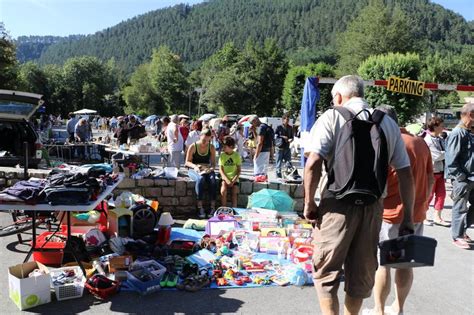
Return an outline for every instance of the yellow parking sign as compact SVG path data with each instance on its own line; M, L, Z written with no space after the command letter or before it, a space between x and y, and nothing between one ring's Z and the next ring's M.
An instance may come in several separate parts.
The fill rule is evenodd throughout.
M414 95L418 96L422 96L424 92L424 87L425 83L420 81L405 79L397 77L390 77L387 81L387 89L391 91L401 93Z

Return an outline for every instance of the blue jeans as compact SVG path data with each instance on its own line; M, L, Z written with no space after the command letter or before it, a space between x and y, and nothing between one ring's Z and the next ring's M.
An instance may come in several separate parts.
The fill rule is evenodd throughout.
M467 230L474 222L474 182L462 182L454 180L453 179L452 184L453 188L451 196L453 200L452 216L451 229L452 238L454 239L463 237ZM469 201L469 207L467 204Z
M196 194L197 196L197 200L204 200L204 188L206 183L208 184L209 196L210 201L215 201L216 199L217 184L214 171L208 174L199 175L195 170L190 169L188 172L189 177L196 182L195 187Z
M276 170L277 174L281 174L281 170L283 162L284 161L289 162L291 166L291 151L289 147L288 148L276 149Z

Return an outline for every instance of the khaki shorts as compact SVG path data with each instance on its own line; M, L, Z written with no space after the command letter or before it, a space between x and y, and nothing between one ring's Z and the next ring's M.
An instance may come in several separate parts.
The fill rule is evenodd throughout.
M377 257L377 251L379 239L379 234L382 221L383 205L381 200L367 207L350 206L336 199L323 197L319 210L320 223L313 231L314 254L313 259L313 274L314 282L319 298L336 298L344 266L345 290L348 295L355 298L366 298L370 296L374 283L375 273L378 266Z

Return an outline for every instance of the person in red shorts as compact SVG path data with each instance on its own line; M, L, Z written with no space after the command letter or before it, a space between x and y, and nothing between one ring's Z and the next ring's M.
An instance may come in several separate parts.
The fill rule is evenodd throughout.
M429 133L424 138L431 152L435 182L429 200L429 204L434 196L434 214L433 223L437 225L448 227L451 225L442 219L441 214L444 207L446 192L444 175L445 161L445 141L440 136L444 129L444 122L442 118L438 117L432 117L427 125ZM427 221L429 226L431 222Z
M402 139L405 145L410 161L411 168L415 186L415 196L413 210L414 235L423 235L423 222L425 219L434 180L431 153L423 138L412 135L404 128L400 128ZM403 269L397 269L395 272L395 302L389 307L385 308L385 302L390 292L391 272L389 267L379 266L375 278L374 293L375 305L374 309L363 313L382 314L403 314L403 309L404 303L409 293L413 280L413 272L411 268ZM399 237L399 227L404 218L403 203L399 191L399 179L394 169L392 168L388 172L387 187L387 195L384 202L383 220L379 236L382 241ZM394 120L398 122L395 110L391 106L383 105L376 109L383 111Z

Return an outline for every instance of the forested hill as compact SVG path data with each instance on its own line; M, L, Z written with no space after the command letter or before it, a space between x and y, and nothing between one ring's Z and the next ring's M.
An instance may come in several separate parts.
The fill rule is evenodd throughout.
M26 61L39 59L48 47L54 44L58 43L62 41L73 41L78 40L85 37L84 35L71 35L67 37L53 36L19 36L14 42L17 48L17 59L21 62L26 62Z
M346 26L370 0L211 0L194 6L180 5L147 13L123 22L117 25L80 39L63 40L48 47L38 59L41 64L60 63L73 56L92 55L104 60L114 57L116 63L124 73L131 73L136 66L149 59L153 49L164 44L169 46L171 50L180 55L187 64L194 64L204 60L227 42L232 41L240 48L250 38L260 43L269 37L275 38L280 46L288 52L310 53L324 57L334 57L333 45L336 34L344 30ZM464 44L472 44L473 22L468 23L459 15L427 0L384 0L391 9L398 4L411 22L420 50L455 50Z

